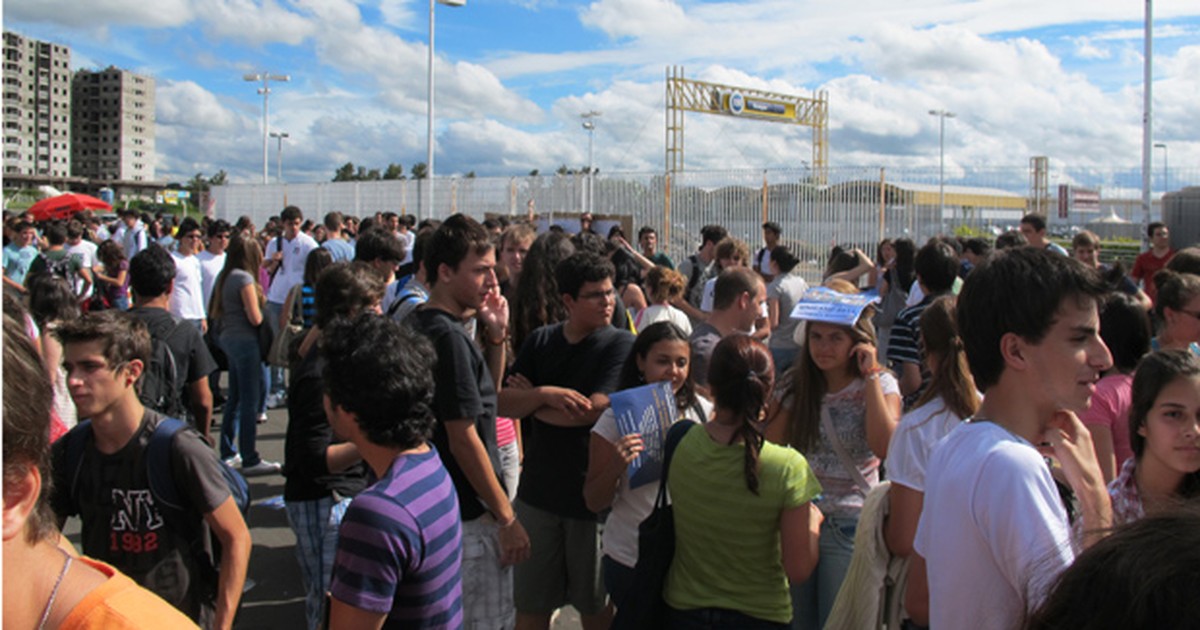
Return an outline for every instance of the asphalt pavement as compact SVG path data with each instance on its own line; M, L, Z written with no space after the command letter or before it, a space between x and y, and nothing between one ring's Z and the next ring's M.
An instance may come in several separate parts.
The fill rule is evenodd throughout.
M240 610L234 625L235 630L305 630L304 593L299 566L294 554L295 537L288 523L282 500L284 479L281 474L247 478L253 502L247 516L253 543L246 585ZM257 447L262 458L283 463L287 418L286 409L269 410L267 423L258 425ZM578 613L568 607L557 616L552 626L556 630L581 629ZM71 519L64 532L77 548L80 544L78 519ZM220 413L216 413L213 434L219 430Z

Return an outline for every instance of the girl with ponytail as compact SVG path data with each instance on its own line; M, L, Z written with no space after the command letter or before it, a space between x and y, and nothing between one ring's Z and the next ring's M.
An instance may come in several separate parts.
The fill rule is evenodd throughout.
M822 490L803 456L792 449L764 441L761 426L774 386L774 366L768 348L746 335L735 334L723 339L713 351L708 377L715 407L711 422L691 427L675 450L669 475L676 536L675 551L663 595L671 610L669 627L750 628L785 628L793 618L787 583L804 581L816 564L820 512L810 503Z
M879 483L879 467L900 416L900 391L894 375L878 364L872 307L867 306L852 326L813 320L806 323L804 348L790 370L782 376L781 390L773 406L766 434L767 440L790 445L805 455L824 490L818 506L824 517L820 532L820 560L811 578L791 588L797 629L823 628L847 572L853 552L853 542L867 491ZM836 281L825 286L841 293L852 293L853 287Z
M919 325L926 369L932 374L930 384L911 410L903 416L888 449L887 468L892 484L888 492L889 508L883 536L890 552L897 556L911 556L905 600L905 611L917 625L928 625L928 596L924 560L913 554L913 541L923 506L926 464L935 443L978 410L980 399L968 366L963 344L956 325L954 296L944 296L932 302L921 315Z

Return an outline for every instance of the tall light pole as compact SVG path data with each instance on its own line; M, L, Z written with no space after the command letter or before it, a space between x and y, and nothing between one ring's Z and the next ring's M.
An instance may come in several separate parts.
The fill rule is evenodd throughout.
M1164 193L1169 192L1169 160L1168 145L1164 143L1155 143L1153 148L1160 148L1163 150L1164 158Z
M594 175L593 158L594 136L595 125L593 118L601 116L601 112L593 110L580 115L583 120L582 127L587 130L589 139L588 148L587 178L585 181L587 202L583 209L590 213L593 211L594 199Z
M1145 0L1144 19L1144 56L1143 79L1143 111L1142 166L1143 245L1149 245L1149 236L1146 232L1151 221L1151 181L1152 159L1152 55L1153 51L1152 36L1153 0Z
M938 110L929 110L929 114L939 118L939 200L940 210L944 218L945 207L944 192L944 140L945 120L948 118L953 118L957 115L944 109Z
M268 184L268 146L269 124L269 108L268 104L270 91L269 82L288 82L291 78L287 75L273 75L268 72L245 74L243 78L248 82L261 82L262 86L257 90L263 97L263 184Z
M277 139L277 183L283 183L282 174L282 145L283 139L290 137L287 132L270 132L270 136Z
M432 216L433 197L434 159L434 84L435 18L435 0L429 0L429 38L427 72L427 149L426 172L426 204L420 210L419 217ZM436 3L454 7L460 7L466 5L466 0L436 0Z

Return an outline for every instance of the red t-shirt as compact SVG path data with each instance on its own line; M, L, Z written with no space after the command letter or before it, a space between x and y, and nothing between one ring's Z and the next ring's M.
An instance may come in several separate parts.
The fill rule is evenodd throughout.
M1153 250L1148 250L1137 256L1130 275L1136 280L1142 281L1144 285L1143 290L1152 301L1156 301L1156 288L1153 280L1154 276L1159 270L1163 269L1177 251L1173 249L1169 249L1166 255L1160 258L1153 254Z

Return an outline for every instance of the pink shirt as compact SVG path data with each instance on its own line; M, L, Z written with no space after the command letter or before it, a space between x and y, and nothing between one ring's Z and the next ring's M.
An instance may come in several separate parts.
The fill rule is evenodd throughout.
M1114 453L1118 470L1125 461L1133 456L1130 443L1129 424L1129 412L1131 405L1131 392L1133 375L1113 374L1104 377L1097 383L1090 407L1081 417L1081 421L1088 426L1102 426L1111 430Z

